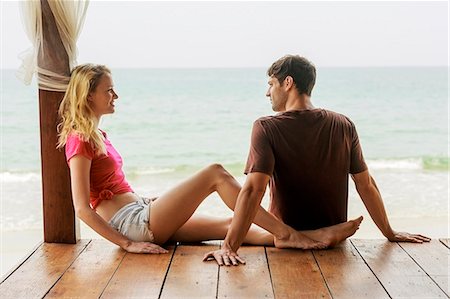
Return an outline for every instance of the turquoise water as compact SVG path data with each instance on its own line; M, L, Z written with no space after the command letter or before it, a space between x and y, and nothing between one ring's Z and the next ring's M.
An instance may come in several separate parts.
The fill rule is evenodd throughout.
M156 69L126 70L114 70L114 80L119 97L115 115L105 117L102 125L125 157L127 170L135 173L162 170L181 171L211 162L223 162L238 173L246 159L250 129L253 121L260 116L272 114L271 107L265 95L267 85L264 69ZM447 154L448 129L447 122L448 97L447 68L332 68L318 70L319 75L313 95L313 103L317 106L336 111L347 115L356 123L367 160L396 161L415 160L425 169L446 169L448 163ZM14 78L14 71L3 71L2 108L3 172L37 172L39 168L38 135L38 118L36 88L24 86Z
M179 180L210 163L221 163L242 181L242 171L247 157L250 132L254 120L260 116L273 114L270 103L265 96L267 81L264 69L113 69L113 76L120 99L116 102L116 114L105 117L101 125L124 158L127 177L137 191L148 193L161 193ZM412 68L330 68L318 69L318 77L313 96L315 106L333 110L347 115L355 122L369 167L374 174L393 215L413 217L448 214L448 79L447 68ZM3 230L25 229L41 227L39 140L37 86L24 86L16 79L12 70L2 70L2 156L1 160L2 188L2 210L1 221Z

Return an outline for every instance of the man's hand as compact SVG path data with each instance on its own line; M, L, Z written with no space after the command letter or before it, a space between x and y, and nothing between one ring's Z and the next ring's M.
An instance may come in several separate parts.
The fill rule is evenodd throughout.
M124 245L123 249L131 253L140 253L159 254L167 253L169 252L165 249L156 244L148 242L130 242L125 246Z
M388 240L392 242L408 242L417 243L430 242L431 238L418 234L412 234L405 232L396 232L394 231L392 236L388 236Z
M238 263L245 264L245 261L235 252L230 248L227 248L223 246L222 249L208 252L204 257L203 261L215 260L218 264L220 266L226 265L227 266L233 265L236 266L240 264Z

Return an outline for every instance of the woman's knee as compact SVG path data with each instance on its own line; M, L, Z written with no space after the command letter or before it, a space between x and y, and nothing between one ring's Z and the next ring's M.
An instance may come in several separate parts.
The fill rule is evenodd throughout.
M213 164L208 165L204 170L211 173L219 173L225 171L224 167L221 164L217 163L213 163Z
M210 165L206 167L206 171L207 171L211 178L213 178L214 184L215 185L217 185L227 180L231 180L234 178L228 172L221 164L216 163Z

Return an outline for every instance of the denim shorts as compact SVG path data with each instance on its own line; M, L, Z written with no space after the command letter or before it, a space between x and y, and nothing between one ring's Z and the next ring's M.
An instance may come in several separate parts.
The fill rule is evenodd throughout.
M123 207L113 216L109 222L110 225L119 232L133 241L138 242L154 242L154 237L152 232L150 229L149 217L150 217L151 200L144 198L140 198L136 201L128 204Z

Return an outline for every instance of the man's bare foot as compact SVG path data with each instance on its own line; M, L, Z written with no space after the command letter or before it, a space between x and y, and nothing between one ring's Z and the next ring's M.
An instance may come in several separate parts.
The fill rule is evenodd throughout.
M326 244L328 247L332 247L338 244L354 234L358 230L363 218L362 216L358 217L358 218L342 223L335 225L314 230L306 231L301 232L310 238L314 239Z
M275 247L280 248L286 248L307 249L323 249L327 247L327 244L314 240L306 236L300 232L293 229L289 227L290 232L289 237L284 239L280 239L274 238L274 243Z
M296 231L290 228L290 235L288 239L280 239L274 238L274 245L278 248L289 248L312 249L322 249L334 246L341 242L355 233L359 227L363 218L361 215L359 218L335 225L314 230L302 231Z

